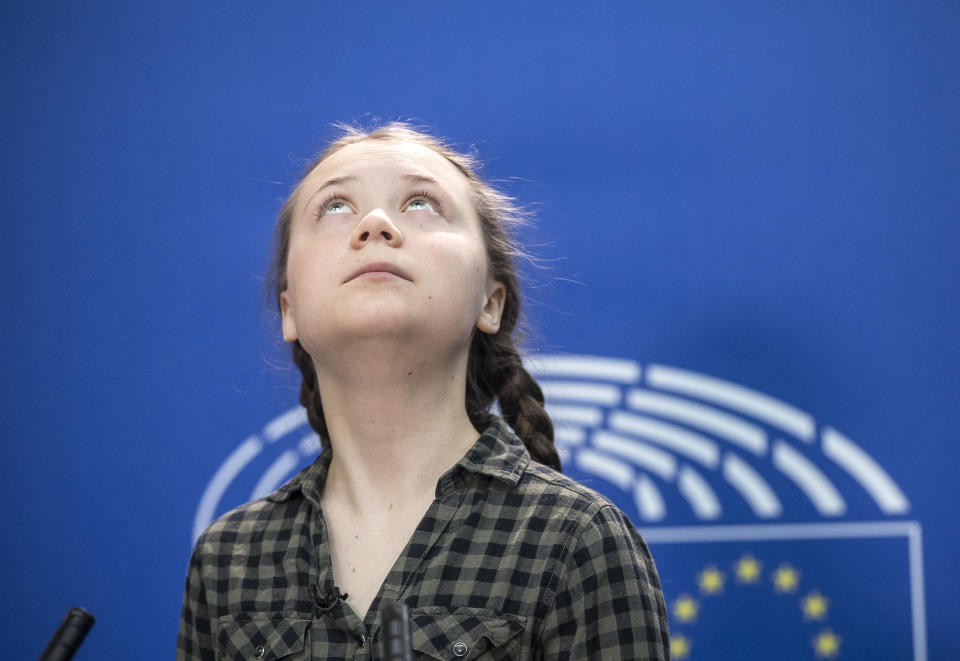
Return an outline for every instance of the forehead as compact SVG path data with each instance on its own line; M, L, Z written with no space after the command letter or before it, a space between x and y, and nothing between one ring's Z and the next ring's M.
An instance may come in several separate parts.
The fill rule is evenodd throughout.
M367 139L342 148L324 160L303 179L300 192L308 196L314 191L332 179L344 177L356 177L360 179L391 179L410 174L421 174L435 179L449 194L457 196L464 202L470 199L471 193L470 183L459 169L446 158L427 146L415 142L394 139L380 140Z

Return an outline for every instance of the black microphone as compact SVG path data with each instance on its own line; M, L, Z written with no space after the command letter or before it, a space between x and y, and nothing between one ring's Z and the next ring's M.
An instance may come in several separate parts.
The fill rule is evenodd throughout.
M74 655L95 622L94 617L87 611L79 607L72 607L67 614L55 632L37 661L69 661Z
M382 626L382 655L384 661L413 661L409 613L407 606L402 602L387 602L381 607L380 611Z

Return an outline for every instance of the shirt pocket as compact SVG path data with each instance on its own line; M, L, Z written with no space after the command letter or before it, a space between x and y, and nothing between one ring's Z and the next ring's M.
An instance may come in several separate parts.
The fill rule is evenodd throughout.
M494 661L504 659L517 660L527 658L517 651L522 638L520 634L525 626L525 618L482 609L470 609L466 608L448 609L431 607L411 609L411 642L416 658L443 661Z
M227 661L297 661L308 658L308 647L305 640L310 621L273 615L256 615L241 614L220 618L217 630L217 652L216 659Z

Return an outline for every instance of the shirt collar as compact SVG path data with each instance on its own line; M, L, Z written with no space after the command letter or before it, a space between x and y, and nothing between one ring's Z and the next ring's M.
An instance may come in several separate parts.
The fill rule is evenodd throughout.
M457 487L463 472L487 476L504 482L510 486L515 486L532 459L523 443L500 417L493 417L490 423L467 453L448 471L438 480L437 491L439 495ZM327 449L308 467L267 497L268 502L281 502L287 500L299 492L311 503L319 508L319 500L332 457L332 450Z
M512 486L516 485L531 460L529 453L523 443L501 418L493 417L489 425L471 448L444 477L459 468L470 472L495 478Z

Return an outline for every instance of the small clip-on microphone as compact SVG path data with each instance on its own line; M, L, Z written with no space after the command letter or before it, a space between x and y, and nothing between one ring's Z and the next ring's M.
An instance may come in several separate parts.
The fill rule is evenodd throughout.
M314 585L310 587L313 594L315 609L315 613L318 617L322 613L326 613L333 609L339 601L346 601L349 595L346 593L342 593L338 586L334 586L332 593L321 595L318 587Z

